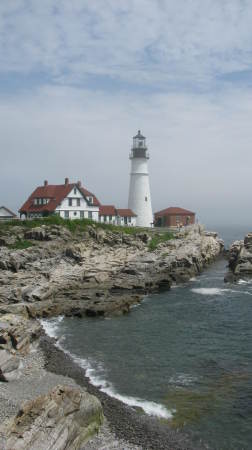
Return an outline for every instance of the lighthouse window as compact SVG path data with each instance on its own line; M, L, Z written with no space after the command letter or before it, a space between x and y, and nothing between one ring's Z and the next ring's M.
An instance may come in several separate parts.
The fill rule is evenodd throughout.
M146 203L148 200L147 195L145 198Z

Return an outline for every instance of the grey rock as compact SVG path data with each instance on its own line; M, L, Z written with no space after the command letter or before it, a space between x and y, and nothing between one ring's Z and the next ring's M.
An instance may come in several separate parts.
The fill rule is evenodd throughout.
M4 437L3 442L5 450L50 450L53 448L59 450L76 450L81 448L90 438L93 434L97 433L103 420L102 408L99 400L95 397L82 390L73 388L69 386L59 385L46 395L42 395L33 400L29 401L22 405L19 411L14 418L6 421L0 426L0 432Z

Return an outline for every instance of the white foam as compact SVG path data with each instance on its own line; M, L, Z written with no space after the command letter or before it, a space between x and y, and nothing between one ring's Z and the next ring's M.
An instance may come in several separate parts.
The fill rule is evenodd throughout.
M140 399L133 397L121 395L115 392L113 388L102 388L101 390L106 393L110 396L115 398L128 405L132 407L138 407L142 408L145 412L146 414L158 417L160 418L169 419L172 417L172 412L167 410L163 405L153 402Z
M57 318L50 319L44 320L46 319L40 319L40 323L42 326L45 332L49 337L56 338L57 336L57 330L60 323L64 318L63 314L62 316L58 316Z
M165 406L154 402L145 400L138 398L119 394L114 388L112 384L106 381L103 377L98 374L96 369L92 365L89 361L72 355L75 362L86 370L86 375L89 379L92 384L111 397L118 399L119 401L132 407L139 407L143 409L146 414L155 416L160 418L169 419L172 417L172 412L168 410ZM103 368L101 364L100 367L98 365L98 370L102 372Z
M238 282L239 285L250 284L252 283L252 280L246 280L240 279Z
M223 294L228 292L238 294L243 294L252 295L252 293L248 291L243 291L232 289L211 288L210 288L195 288L191 289L191 292L202 295L215 296L222 296Z
M89 361L85 359L80 358L72 354L61 345L64 340L64 336L62 336L55 345L59 348L65 353L69 355L79 366L85 369L86 375L89 379L92 384L97 387L103 392L112 397L117 399L123 403L133 407L139 407L143 409L146 414L166 419L170 419L174 411L170 411L164 406L160 404L142 399L124 395L117 393L112 384L108 382L101 376L97 372L97 371ZM57 337L56 331L61 320L62 322L63 316L56 318L58 319L40 320L40 321L46 333L51 337ZM98 371L102 372L103 368L101 364L97 366Z
M187 374L179 374L174 376L173 376L169 379L169 383L171 384L183 386L188 386L196 382L197 381L197 377Z
M224 292L228 292L232 291L230 289L212 288L194 288L190 290L193 292L202 295L208 295L212 296L217 295L223 295Z

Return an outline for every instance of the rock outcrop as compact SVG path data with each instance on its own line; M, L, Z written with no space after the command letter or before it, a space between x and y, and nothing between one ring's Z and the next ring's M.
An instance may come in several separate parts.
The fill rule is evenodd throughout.
M48 317L61 314L78 316L87 315L103 315L125 313L147 293L156 292L160 289L167 289L174 283L182 282L197 274L219 254L223 245L214 233L204 233L201 227L196 226L176 235L174 239L161 242L157 245L154 251L150 251L149 243L156 235L156 231L147 233L129 234L122 232L113 232L92 226L87 227L85 231L73 234L63 227L57 226L49 227L44 226L22 232L22 227L14 227L11 234L20 240L29 238L33 245L25 250L14 250L4 246L0 247L0 313L20 313L29 318ZM3 241L9 238L3 235Z
M231 246L229 252L229 262L228 266L229 270L225 277L225 282L233 282L238 280L242 278L246 279L252 277L252 232L246 235L243 241L235 241Z
M30 351L33 341L37 340L41 333L41 327L37 321L27 319L21 315L7 314L0 316L0 373L3 378L2 382L14 379L19 376L19 367L22 362L22 356L26 354Z
M54 449L61 450L75 450L80 449L91 436L98 431L103 419L102 407L99 400L95 397L82 390L66 386L59 385L46 395L40 396L33 400L25 403L18 412L15 417L4 422L0 427L0 433L3 437L0 443L5 450L50 450Z
M198 274L219 255L223 248L223 244L214 233L207 233L199 226L192 227L176 234L172 239L156 231L142 232L135 235L119 231L114 232L94 226L88 226L84 231L78 230L72 233L63 226L41 226L26 230L22 225L0 230L0 382L8 384L2 384L3 393L8 388L12 390L12 383L18 384L23 378L22 363L31 350L37 349L36 342L42 331L39 323L36 318L60 315L91 316L127 313L133 304L140 302L145 294L169 288L172 284L183 282ZM71 450L82 448L88 438L98 430L103 418L102 409L99 400L82 390L73 386L67 386L68 380L61 381L49 393L28 401L20 407L20 403L16 405L15 416L0 424L0 448L7 450ZM39 394L51 389L51 386ZM37 386L37 375L34 380ZM25 400L32 398L26 395ZM5 394L4 401L9 398Z

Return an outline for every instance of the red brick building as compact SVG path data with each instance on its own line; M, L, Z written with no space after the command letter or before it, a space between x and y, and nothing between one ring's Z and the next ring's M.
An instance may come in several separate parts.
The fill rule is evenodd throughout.
M154 216L155 217L154 222L155 226L166 227L175 227L180 225L187 226L185 225L190 225L195 223L195 213L191 211L182 208L176 207L170 207L155 213Z

